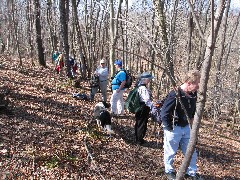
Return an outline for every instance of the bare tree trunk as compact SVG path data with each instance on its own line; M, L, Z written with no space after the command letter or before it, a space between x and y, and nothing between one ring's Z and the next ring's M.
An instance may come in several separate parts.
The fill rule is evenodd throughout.
M43 44L41 36L41 30L40 13L40 9L41 9L39 0L34 0L35 6L35 18L36 34L37 36L36 40L38 47L38 52L39 64L45 67L46 67L46 62L44 56L44 51Z
M14 0L11 0L11 5L12 17L12 21L14 29L15 34L16 46L19 59L19 65L22 66L22 60L20 51L19 40L18 35L19 35L18 31L18 27L15 17L15 4Z
M170 54L170 49L169 42L167 36L168 36L167 31L167 24L165 15L163 9L164 9L164 5L162 1L160 0L155 0L153 1L156 14L157 19L159 24L159 28L162 36L161 37L163 44L164 58L163 58L165 62L165 66L167 71L166 72L172 83L173 87L176 87L176 84L174 74L173 62L171 57Z
M212 30L210 35L208 36L206 50L205 56L202 68L201 75L200 83L200 87L198 95L197 107L196 112L194 118L193 125L191 130L190 139L186 153L184 157L184 159L178 172L176 178L178 180L183 179L186 171L188 167L197 142L197 139L200 126L201 120L203 113L206 99L207 85L209 79L209 75L211 66L212 58L214 51L215 44L222 18L225 7L225 0L220 0L216 11L215 18L211 18L215 26L212 26ZM214 0L212 0L212 17L213 17L214 9L213 11L214 4Z
M195 67L197 69L201 69L202 63L204 59L206 49L205 46L206 43L205 39L200 38L199 49L198 47L199 51L198 49L199 52L196 58ZM208 17L208 13L209 15L208 11L210 10L210 2L207 8L206 7L207 11L207 12L203 14L201 15L206 18L204 18L204 25L202 26L203 28L203 32L205 33L207 27ZM200 12L202 12L203 8L202 6L200 9ZM205 16L203 15L205 14Z
M54 29L53 25L54 26L52 18L52 13L51 8L52 10L52 2L53 1L49 0L47 2L47 20L49 28L50 35L51 51L51 56L57 49L56 42L56 38L54 30ZM54 60L52 58L52 64Z
M224 56L225 48L224 44L225 44L226 37L227 23L230 6L230 0L228 0L226 9L225 14L223 21L223 33L222 33L223 35L221 43L220 54L218 59L217 57L216 78L216 84L220 83L219 82L219 77L221 69L223 57Z
M78 17L77 12L77 7L76 0L72 0L73 12L74 21L76 28L77 36L77 40L79 47L80 59L81 69L82 69L81 73L82 77L87 77L86 70L87 70L86 57L86 53L85 46L82 36L81 29L80 29Z
M110 8L110 48L109 57L110 63L111 69L110 67L111 72L111 76L113 76L115 70L113 64L115 56L115 51L114 47L115 47L117 41L118 27L118 21L119 15L121 11L121 7L123 0L118 0L118 6L116 18L114 18L114 2L113 0L109 0Z
M187 62L187 72L190 68L190 63L192 51L192 35L194 28L192 13L190 12L189 11L188 24L188 40L187 49L188 53Z
M59 4L60 14L61 30L62 37L64 45L64 56L65 60L66 70L67 77L72 78L73 78L72 76L70 64L69 59L69 52L68 35L68 6L67 0L60 0Z
M33 51L34 49L32 40L33 26L33 22L34 16L32 10L31 0L30 0L28 1L27 2L27 10L26 14L27 13L26 17L27 21L27 29L28 39L28 43L30 47L30 55L32 66L36 65L34 64Z
M214 97L215 95L212 106L214 107L214 111L213 114L214 114L212 130L213 128L214 130L216 122L219 117L220 113L220 107L222 103L220 98L221 88L221 68L224 54L225 50L225 45L226 35L227 27L228 17L230 6L230 0L228 0L227 3L226 9L225 11L225 15L223 21L223 35L221 43L221 46L219 58L217 58L217 62L215 80L216 78L214 88L215 90Z
M124 36L123 37L123 49L124 51L128 51L128 26L127 22L125 22L123 32ZM128 61L128 55L127 53L123 53L123 60L125 63L126 68L130 69L130 63L132 63ZM125 1L126 5L126 9L124 14L125 16L126 21L128 21L128 0Z
M227 70L229 65L228 64L228 58L231 50L231 46L233 41L233 39L235 36L236 32L238 28L240 16L240 13L239 13L237 18L236 23L234 23L235 25L232 30L231 37L227 47L228 47L226 51L226 55L224 59L224 64L225 70L223 74L224 77L226 74L226 70Z

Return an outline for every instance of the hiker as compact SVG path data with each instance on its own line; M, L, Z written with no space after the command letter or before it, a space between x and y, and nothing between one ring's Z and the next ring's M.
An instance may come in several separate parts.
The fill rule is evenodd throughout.
M69 54L69 62L71 69L72 77L75 78L77 71L76 73L77 69L78 69L76 60Z
M60 53L56 50L53 54L52 57L52 63L53 61L56 65L56 62Z
M126 78L127 74L125 73L123 68L122 67L122 61L117 59L118 60L115 60L114 64L117 72L113 78L112 76L112 83L111 81L112 89L112 94L110 102L111 104L111 110L112 116L117 116L115 115L121 114L121 116L124 112L124 105L123 94L125 89L124 87L126 82Z
M154 78L150 73L146 72L143 72L140 77L140 81L138 85L138 91L140 99L141 108L136 112L135 117L136 120L135 125L135 131L136 143L138 143L140 145L144 144L145 142L144 138L146 133L148 120L150 111L153 104L151 100L151 93L147 86L152 79Z
M179 98L180 98L183 105L186 110L187 114L185 114L183 109L174 90L169 93L166 99L163 104L161 111L161 117L163 125L164 135L164 158L165 174L168 179L176 179L176 174L175 170L173 166L174 157L176 154L179 147L185 156L190 137L190 127L187 118L188 115L191 125L193 120L196 108L197 94L197 90L199 89L200 75L199 71L195 70L192 70L187 73L182 85L178 89ZM196 163L197 159L196 149L193 154L191 159L190 164L187 170L186 175L187 178L195 179L199 179L199 175L197 173L196 175L197 167Z
M100 88L102 96L102 100L103 102L107 102L107 87L108 81L107 83L108 75L108 69L106 65L106 61L105 59L101 59L100 62L100 64L97 68L94 73L94 75L98 77L99 81L99 83L98 81L99 86L91 87L90 100L93 101L94 99L94 97L98 90Z
M64 66L63 58L63 54L61 53L60 53L57 59L56 63L56 67L55 68L58 74L59 74L61 70Z

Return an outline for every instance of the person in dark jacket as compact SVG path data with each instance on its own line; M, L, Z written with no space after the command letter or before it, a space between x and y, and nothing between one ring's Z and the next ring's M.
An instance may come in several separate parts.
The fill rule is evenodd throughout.
M140 145L144 144L145 142L144 138L147 130L147 125L150 111L153 105L152 101L151 100L151 94L147 86L151 80L151 79L155 78L152 75L147 72L145 72L141 74L141 79L138 85L138 91L140 99L141 105L142 103L140 110L137 111L135 115L136 120L135 125L135 130L136 142Z
M164 158L165 174L168 179L175 179L176 175L175 170L173 166L173 161L179 147L180 147L184 155L186 152L190 137L190 128L187 116L189 117L191 123L192 123L194 116L196 108L197 94L197 90L199 89L200 75L199 71L193 70L188 72L184 80L184 83L179 87L178 92L179 96L177 97L176 93L174 90L169 93L162 107L161 113L161 117L163 126L164 134ZM196 164L197 158L197 154L195 150L192 156L189 167L188 167L186 176L192 179L198 179L198 175L196 174L197 168ZM187 114L186 115L180 103L178 97L179 97L183 105L186 110Z

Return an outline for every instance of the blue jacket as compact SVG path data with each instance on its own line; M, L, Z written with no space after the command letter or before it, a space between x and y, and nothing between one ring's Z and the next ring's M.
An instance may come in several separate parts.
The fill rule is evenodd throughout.
M56 61L59 55L58 51L56 54L55 52L52 56L52 60Z
M173 128L173 120L174 110L176 106L176 116L174 121L174 125L177 126L186 127L184 126L188 125L187 117L183 110L179 101L177 103L177 108L176 105L176 95L175 91L171 91L164 102L162 107L160 116L163 123L163 127L167 129L168 130L172 130ZM194 116L196 110L197 92L189 94L190 96L191 97L186 96L184 92L179 88L179 95L182 102L187 112L189 118L192 119Z
M119 69L121 70L119 71L118 72L114 77L111 83L112 87L112 91L113 90L119 89L120 86L123 81L126 81L127 76L123 69ZM120 89L122 90L126 89L124 88Z

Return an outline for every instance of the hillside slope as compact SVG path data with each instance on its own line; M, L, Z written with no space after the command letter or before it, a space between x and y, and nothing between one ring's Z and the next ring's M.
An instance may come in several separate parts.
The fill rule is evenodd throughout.
M73 92L79 92L89 94L89 91L87 82L81 82L82 89L76 89L53 71L53 65L49 62L49 68L33 67L30 66L30 60L24 60L24 68L18 68L18 61L1 57L0 78L0 82L1 88L10 88L9 101L9 111L1 111L0 118L0 179L120 179L165 179L163 175L163 156L162 131L159 131L161 136L153 136L153 122L149 122L148 130L146 139L148 142L146 146L139 146L134 143L134 117L130 115L113 119L113 129L116 133L111 137L97 130L96 124L92 119L92 108L96 102L92 102L77 100L71 97ZM197 147L199 155L198 162L199 173L206 179L226 179L231 180L236 179L240 179L240 141L239 136L235 136L224 131L227 135L220 136L216 133L210 133L210 128L209 121L204 120L200 132L199 140ZM179 152L176 157L175 166L179 167L183 157ZM101 97L98 93L97 98Z

